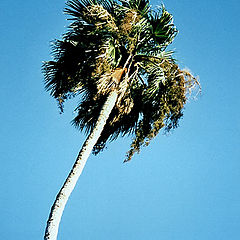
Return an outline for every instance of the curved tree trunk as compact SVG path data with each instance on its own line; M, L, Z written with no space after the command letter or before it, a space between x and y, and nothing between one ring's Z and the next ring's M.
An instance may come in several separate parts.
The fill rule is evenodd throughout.
M116 102L118 96L117 91L112 91L109 95L106 101L101 110L99 117L93 130L86 140L82 147L81 151L79 153L75 163L72 169L60 191L57 196L55 201L52 207L47 223L44 239L47 240L57 240L58 229L62 214L68 199L76 184L78 179L81 174L87 160L94 146L98 140L109 116Z

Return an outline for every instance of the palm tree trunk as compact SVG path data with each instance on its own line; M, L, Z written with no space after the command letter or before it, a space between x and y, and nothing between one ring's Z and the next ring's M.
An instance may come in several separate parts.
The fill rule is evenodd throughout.
M80 151L73 167L65 182L57 196L55 201L53 205L48 219L45 233L44 240L56 240L58 232L59 225L63 211L70 195L73 190L89 156L93 148L100 136L102 132L108 118L116 102L118 94L116 90L110 93L106 101L101 110L99 117L93 130L86 140L82 147L81 151Z

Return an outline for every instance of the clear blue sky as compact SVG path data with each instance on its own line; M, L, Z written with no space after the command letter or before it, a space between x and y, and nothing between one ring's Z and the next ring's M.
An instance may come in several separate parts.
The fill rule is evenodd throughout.
M174 15L175 22L180 32L173 46L182 67L187 67L200 77L203 93L198 99L187 104L184 117L180 123L180 127L169 136L160 135L127 165L122 162L130 143L130 139L121 139L109 145L107 149L97 157L91 156L81 177L66 207L60 227L59 240L79 239L90 240L112 239L117 240L236 240L240 239L240 110L240 80L239 76L240 64L239 0L207 0L197 1L181 0L164 0L165 7ZM41 61L50 59L49 48L49 41L60 36L64 31L67 23L63 14L64 1L48 0L32 1L0 0L0 64L1 68L0 107L0 153L1 158L0 239L7 240L42 239L47 218L55 196L72 165L85 137L70 125L73 114L74 103L67 104L65 114L60 116L55 102L44 90L41 68ZM162 2L152 1L153 6Z

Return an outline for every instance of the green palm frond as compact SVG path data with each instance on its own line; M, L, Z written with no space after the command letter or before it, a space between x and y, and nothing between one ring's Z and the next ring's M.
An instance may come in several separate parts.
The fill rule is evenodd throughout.
M73 92L81 85L85 86L95 68L96 64L96 57L100 54L99 45L101 45L104 40L103 36L98 35L94 34L94 29L87 25L83 25L75 31L65 35L63 40L57 40L52 44L54 61L48 61L43 64L43 71L45 78L45 85L47 90L51 92L51 95L56 98L61 97L65 97L69 93Z
M176 28L173 23L173 18L171 14L167 11L166 10L163 4L161 10L156 11L151 14L150 17L151 28L153 36L155 40L160 46L165 47L169 45L173 40L178 32Z
M77 114L77 116L72 120L72 124L80 130L83 131L84 129L86 133L87 133L91 132L94 127L102 107L106 99L106 96L103 96L97 99L96 99L90 93L85 95L85 96L78 106L75 110Z
M120 49L121 46L117 40L113 38L111 38L103 44L102 48L106 50L105 51L106 56L105 56L108 60L111 65L115 67L119 66L119 64L122 58L122 55Z
M73 17L68 19L70 20L74 20L78 21L85 20L85 18L84 18L87 7L88 7L97 3L97 1L95 0L70 0L66 2L66 6L67 6L64 11L66 14L71 16Z
M151 66L148 66L148 87L146 91L147 93L147 97L151 97L159 92L159 89L163 86L161 85L165 85L166 80L164 72L161 66L156 64L151 64Z
M102 7L108 11L108 12L114 16L115 14L115 10L114 12L115 5L116 5L114 0L98 0L98 4L104 6Z
M120 0L121 4L122 2L122 7L126 8L124 9L129 9L136 10L142 15L140 16L146 17L149 12L150 8L149 0Z
M175 63L175 59L173 57L173 51L160 51L160 49L158 48L154 49L151 50L151 51L144 53L139 53L134 56L134 57L136 61L145 65L150 64L148 63L157 64L164 62L162 61L167 61L173 63Z

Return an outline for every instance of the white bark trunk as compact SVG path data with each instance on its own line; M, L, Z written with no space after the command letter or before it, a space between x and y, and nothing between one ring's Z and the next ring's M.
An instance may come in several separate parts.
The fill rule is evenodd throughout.
M68 199L76 184L78 179L81 174L87 160L94 146L99 138L109 116L116 102L117 98L117 91L112 91L109 95L100 113L99 117L93 130L83 145L81 150L79 153L75 163L72 169L60 191L57 196L55 201L51 209L50 215L48 220L44 238L44 240L57 240L58 229L62 214Z

